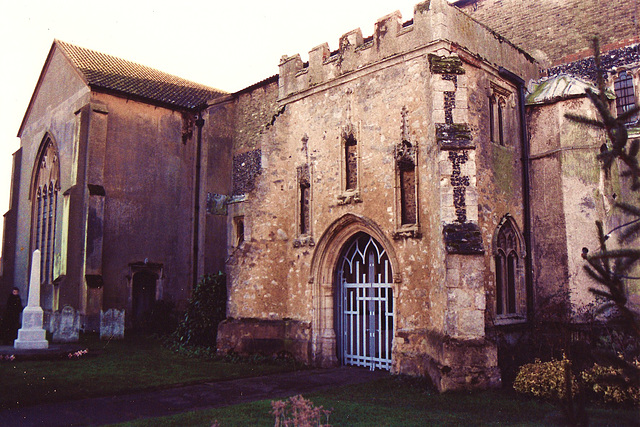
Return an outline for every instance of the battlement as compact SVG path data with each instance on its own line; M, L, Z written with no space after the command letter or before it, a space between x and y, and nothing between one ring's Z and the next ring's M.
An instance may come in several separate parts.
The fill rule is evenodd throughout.
M332 52L326 42L310 50L308 63L303 62L299 54L282 57L279 66L279 99L283 99L339 77L394 56L410 52L438 41L447 41L463 47L489 62L506 68L526 79L537 77L538 69L533 58L500 36L444 0L427 0L415 5L413 18L403 22L401 13L396 11L381 18L375 23L373 36L364 38L360 28L345 33L339 40L338 49Z

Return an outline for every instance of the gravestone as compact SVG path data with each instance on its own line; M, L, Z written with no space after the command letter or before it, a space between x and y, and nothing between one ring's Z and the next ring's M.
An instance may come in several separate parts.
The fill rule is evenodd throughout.
M124 339L125 319L125 310L110 309L105 312L101 311L100 318L100 339Z
M54 318L53 341L58 342L77 342L79 339L79 317L77 312L70 306L65 306L60 313L56 313Z
M14 342L14 348L19 349L47 349L49 344L46 338L46 332L43 328L43 311L40 305L40 272L41 252L37 248L33 253L32 258L28 298L28 306L23 310L22 317L22 326L18 332L18 337Z

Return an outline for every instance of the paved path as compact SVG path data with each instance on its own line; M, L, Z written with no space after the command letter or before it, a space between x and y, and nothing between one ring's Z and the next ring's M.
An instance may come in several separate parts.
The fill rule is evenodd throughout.
M8 410L0 412L0 426L67 426L100 425L127 421L140 418L155 417L264 399L282 398L298 394L305 394L333 386L356 384L365 382L388 375L386 371L371 371L360 368L341 367L329 369L299 371L253 378L213 382L155 391L40 405Z

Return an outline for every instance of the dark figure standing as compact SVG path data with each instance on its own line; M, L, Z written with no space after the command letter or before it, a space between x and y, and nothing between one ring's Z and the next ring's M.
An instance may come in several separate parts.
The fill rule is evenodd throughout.
M18 330L20 327L20 316L23 310L23 307L18 288L14 287L7 300L6 306L2 323L2 339L5 343L10 345L17 338Z

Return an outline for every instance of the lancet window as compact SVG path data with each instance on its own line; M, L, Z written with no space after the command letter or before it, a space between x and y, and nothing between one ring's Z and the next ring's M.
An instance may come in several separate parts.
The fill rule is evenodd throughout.
M512 94L509 90L492 82L491 84L491 91L488 99L489 103L489 134L491 142L504 146L508 145L508 134L509 114L508 102Z
M417 146L410 142L410 135L408 121L408 110L404 106L401 112L401 142L396 144L394 152L396 179L396 231L393 238L408 237L420 237L418 226L418 192L417 169Z
M50 137L46 137L40 149L34 169L34 176L32 190L32 246L33 250L37 249L41 250L40 280L42 284L49 284L53 283L54 256L56 243L56 222L58 211L59 179L60 175L59 168L59 160L56 148Z
M311 183L309 165L306 164L297 168L298 192L298 235L307 235L311 234Z
M526 293L524 285L521 238L512 217L506 216L502 221L499 227L494 241L495 246L494 250L495 270L496 288L495 292L496 310L497 317L504 316L524 315L526 309Z
M357 141L354 136L351 134L346 137L344 144L345 156L345 190L354 190L358 188L358 152Z

